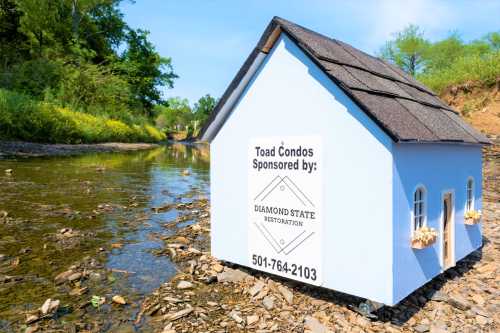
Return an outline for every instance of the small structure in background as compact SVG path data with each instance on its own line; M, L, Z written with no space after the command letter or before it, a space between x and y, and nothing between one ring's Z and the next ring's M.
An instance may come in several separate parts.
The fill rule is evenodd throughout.
M274 18L224 94L202 132L202 138L211 143L212 254L218 258L289 278L355 295L392 306L482 245L480 217L481 204L482 162L481 147L490 141L468 125L430 90L396 67L362 52L347 44L327 37L280 18Z

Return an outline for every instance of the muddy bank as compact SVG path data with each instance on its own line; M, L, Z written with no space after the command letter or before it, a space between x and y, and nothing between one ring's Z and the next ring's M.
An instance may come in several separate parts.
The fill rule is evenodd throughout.
M158 147L158 144L142 143L111 143L89 144L78 144L74 145L70 144L46 144L26 142L16 141L0 141L0 157L5 156L18 156L29 157L52 156L65 156L76 155L86 153L111 152L118 152L144 150Z

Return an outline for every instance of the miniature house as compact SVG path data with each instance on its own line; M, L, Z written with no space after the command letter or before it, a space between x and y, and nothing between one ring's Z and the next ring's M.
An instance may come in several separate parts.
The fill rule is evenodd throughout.
M274 18L222 97L202 132L202 139L211 142L212 255L220 259L288 278L358 296L388 305L393 305L482 245L481 224L482 145L489 144L488 139L461 120L458 114L426 87L396 67L340 41L329 38L280 18Z

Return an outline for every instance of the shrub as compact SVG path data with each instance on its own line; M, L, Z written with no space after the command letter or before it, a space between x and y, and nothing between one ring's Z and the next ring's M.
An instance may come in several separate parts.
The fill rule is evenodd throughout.
M0 89L0 136L4 139L16 139L28 141L55 143L90 143L115 141L126 142L135 142L139 141L154 142L165 140L166 136L151 125L145 124L130 125L118 120L108 118L104 116L94 115L72 110L67 107L62 107L46 102L35 101L24 95Z
M439 93L443 91L447 87L473 81L477 81L487 85L493 84L500 75L500 52L496 51L482 56L477 54L457 59L448 67L441 70L425 73L418 76L418 79L433 90Z

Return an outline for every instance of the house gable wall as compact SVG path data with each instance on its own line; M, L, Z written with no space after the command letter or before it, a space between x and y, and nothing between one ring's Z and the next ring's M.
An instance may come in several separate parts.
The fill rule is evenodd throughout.
M296 136L320 135L323 142L324 218L323 249L322 254L310 254L323 256L323 286L329 288L389 304L393 301L392 268L392 167L393 163L391 152L393 144L390 138L283 33L242 94L225 123L211 144L212 254L218 258L248 266L248 241L247 237L248 213L248 151L249 139L257 137Z

